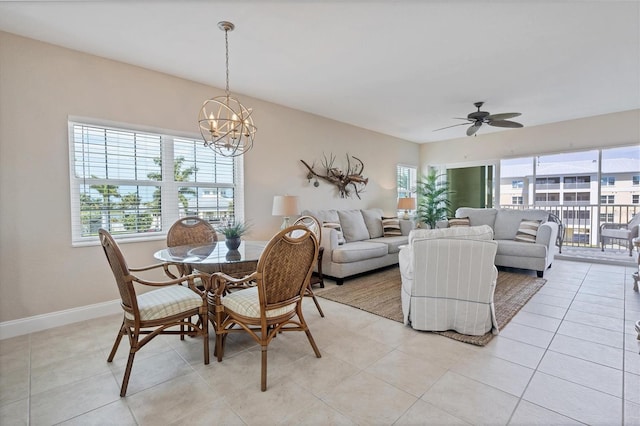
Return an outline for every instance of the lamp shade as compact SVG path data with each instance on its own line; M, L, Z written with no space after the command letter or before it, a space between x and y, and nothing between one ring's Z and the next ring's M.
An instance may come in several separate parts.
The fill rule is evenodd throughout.
M414 210L416 207L416 202L415 198L399 198L398 201L398 209L403 210Z
M298 196L282 195L275 195L273 201L272 215L277 216L283 216L287 217L299 214L298 200Z

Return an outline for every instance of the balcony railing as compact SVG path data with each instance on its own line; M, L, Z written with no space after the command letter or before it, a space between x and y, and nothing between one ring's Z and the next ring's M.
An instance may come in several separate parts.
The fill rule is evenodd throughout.
M502 208L544 210L556 216L563 226L563 246L592 248L599 247L599 232L601 223L616 223L625 224L629 222L634 215L640 212L640 204L623 205L619 204L603 204L599 205L587 204L560 204L545 203L534 205L501 205ZM611 240L610 244L617 246L625 242L621 240Z

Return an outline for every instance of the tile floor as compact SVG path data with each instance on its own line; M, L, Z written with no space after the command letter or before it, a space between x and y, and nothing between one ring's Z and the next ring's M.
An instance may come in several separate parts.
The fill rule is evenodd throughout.
M303 333L281 334L269 349L268 392L259 391L260 351L249 339L239 335L230 337L224 361L203 365L201 340L160 335L137 355L126 399L118 396L127 350L125 341L112 365L105 361L120 323L120 316L113 316L0 341L0 425L73 425L114 424L118 425L303 424L396 424L584 424L603 425L640 424L640 354L633 323L640 318L640 295L632 291L631 268L557 260L546 274L547 283L488 346L479 348L425 332L418 332L389 320L320 298L326 317L321 319L310 300L305 300L306 317L323 356L317 360Z

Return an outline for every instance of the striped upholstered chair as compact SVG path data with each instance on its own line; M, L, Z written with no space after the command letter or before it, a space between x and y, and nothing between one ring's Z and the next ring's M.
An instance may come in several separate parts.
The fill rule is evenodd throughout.
M405 323L418 330L439 331L454 330L461 334L474 335L482 335L491 330L498 332L493 299L497 278L497 270L494 264L497 244L493 239L493 231L488 225L469 227L459 227L429 230L412 230L409 236L409 244L400 250L399 261L402 281L401 298Z
M164 263L141 268L129 268L118 245L108 231L100 228L99 235L103 249L115 278L121 298L121 306L124 311L124 319L107 361L112 362L123 336L127 336L130 344L130 348L120 394L121 398L125 396L134 359L136 353L153 338L160 334L178 334L183 338L185 334L191 336L202 335L204 340L204 363L209 365L208 326L208 307L204 295L194 284L195 275L188 275L167 281L148 281L133 275L132 272L139 272L162 268ZM156 287L158 288L142 294L137 294L133 284ZM191 322L191 317L198 317L198 323ZM180 330L176 330L174 326L180 326ZM179 285L186 282L187 286Z

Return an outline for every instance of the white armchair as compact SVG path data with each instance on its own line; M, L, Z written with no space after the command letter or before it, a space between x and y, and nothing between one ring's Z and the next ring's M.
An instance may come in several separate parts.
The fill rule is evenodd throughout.
M491 330L497 334L498 330L494 309L493 298L498 274L494 263L497 247L491 227L484 225L480 226L427 230L422 229L411 231L408 245L401 249L399 259L402 283L401 297L405 324L410 324L412 328L420 330L437 331L454 330L461 334L474 335L482 335Z
M629 256L632 256L633 248L632 240L637 237L639 233L640 217L640 213L634 216L627 224L613 223L603 223L600 228L600 235L601 251L604 251L604 247L607 239L616 239L625 240L629 251Z

